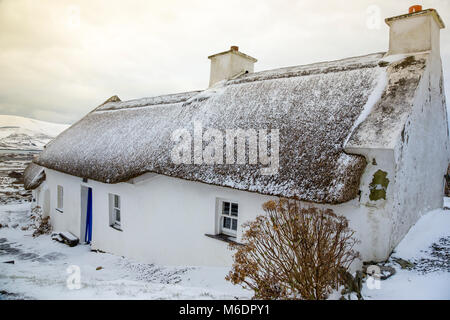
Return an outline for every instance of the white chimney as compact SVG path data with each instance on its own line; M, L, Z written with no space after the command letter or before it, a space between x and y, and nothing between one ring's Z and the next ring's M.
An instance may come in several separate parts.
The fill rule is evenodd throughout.
M258 60L241 52L237 46L231 46L230 50L212 55L208 57L211 61L210 79L209 86L210 87L216 83L223 80L228 80L238 76L245 73L249 73L253 72L254 68L254 64Z
M439 54L440 30L445 27L444 23L435 9L430 9L422 10L422 6L416 5L409 8L409 12L410 13L385 19L385 22L389 25L390 29L389 48L388 55L419 52L426 51L431 51Z

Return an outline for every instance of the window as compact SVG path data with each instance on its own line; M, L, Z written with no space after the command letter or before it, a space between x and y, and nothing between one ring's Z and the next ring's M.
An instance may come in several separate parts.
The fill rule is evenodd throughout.
M117 229L121 230L121 205L120 196L115 194L109 194L110 210L110 226Z
M63 187L59 185L57 187L57 201L56 210L60 212L63 212Z
M222 201L221 203L219 224L220 228L220 233L231 236L235 237L237 233L238 221L238 205L239 204L227 201Z

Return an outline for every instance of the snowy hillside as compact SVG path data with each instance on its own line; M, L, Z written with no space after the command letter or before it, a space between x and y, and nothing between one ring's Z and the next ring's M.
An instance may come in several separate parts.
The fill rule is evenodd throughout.
M0 149L29 150L40 150L46 144L69 126L65 124L59 124L47 122L16 116L4 115L0 115Z

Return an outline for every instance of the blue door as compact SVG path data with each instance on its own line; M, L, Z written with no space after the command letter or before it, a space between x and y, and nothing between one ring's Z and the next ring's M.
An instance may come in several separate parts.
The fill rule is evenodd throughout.
M87 207L86 218L86 224L85 239L84 239L86 243L90 243L92 239L92 188L89 188L88 191Z

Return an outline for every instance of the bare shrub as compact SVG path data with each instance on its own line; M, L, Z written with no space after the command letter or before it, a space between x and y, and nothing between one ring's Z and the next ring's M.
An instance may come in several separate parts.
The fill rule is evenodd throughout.
M321 209L313 207L301 207L298 201L281 199L277 201L269 201L262 206L266 214L258 216L255 220L244 224L245 231L242 238L243 245L235 244L230 245L231 249L237 250L234 256L234 264L226 279L235 284L239 284L254 291L254 299L326 299L333 289L337 289L344 282L342 275L359 255L353 248L357 241L354 237L354 232L348 226L348 220L342 216L337 216L331 209Z

